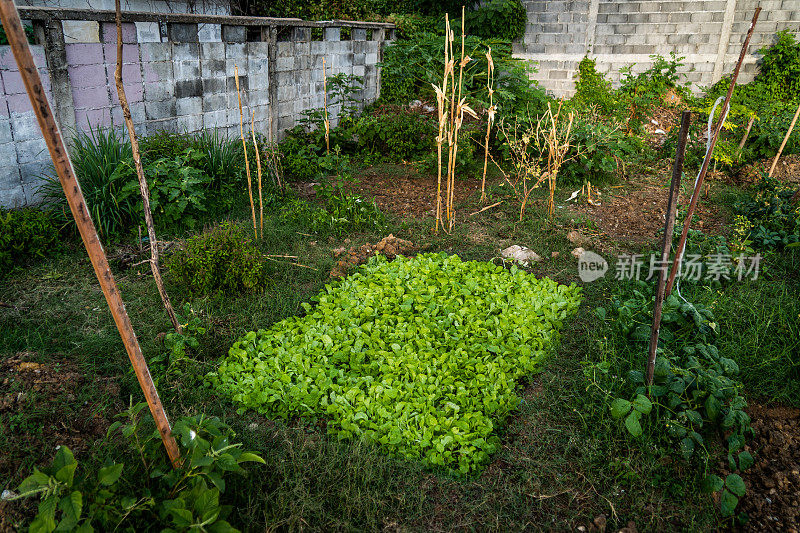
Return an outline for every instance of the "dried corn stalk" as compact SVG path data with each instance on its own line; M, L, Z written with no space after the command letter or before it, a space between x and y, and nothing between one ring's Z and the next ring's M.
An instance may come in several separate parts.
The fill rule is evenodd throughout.
M245 137L243 126L243 113L241 95L238 73L238 66L235 65L234 71L240 117L240 134L243 145L247 181L249 197L251 208L252 218L255 237L258 238L257 225L253 198L251 177Z
M486 201L485 185L488 161L488 147L491 129L496 113L496 108L493 102L494 66L491 51L491 46L486 54L487 62L487 89L489 97L489 107L487 111L487 125L484 148L485 154L481 187L481 204Z

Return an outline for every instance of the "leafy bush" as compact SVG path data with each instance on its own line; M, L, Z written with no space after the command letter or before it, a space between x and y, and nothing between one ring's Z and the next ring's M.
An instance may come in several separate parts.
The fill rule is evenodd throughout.
M206 164L206 155L191 148L187 148L177 156L157 159L146 165L144 169L150 196L150 206L155 225L160 229L169 228L184 228L193 229L203 212L207 211L206 191L212 179L202 169ZM139 215L138 220L144 219L140 188L133 162L121 162L110 179L126 182L120 193L120 200L125 201L134 201Z
M610 308L597 308L600 319L609 319L610 335L600 342L602 357L599 362L586 363L585 375L611 400L610 407L612 417L622 420L627 431L636 438L644 434L643 423L649 416L651 433L655 440L669 445L673 452L688 460L696 460L704 473L714 464L713 447L708 440L724 434L727 440L727 458L731 470L744 470L753 464L753 458L744 448L746 438L752 433L749 416L744 411L747 405L742 393L742 384L737 377L739 367L735 361L721 356L716 346L718 327L710 310L701 305L687 302L673 292L664 303L653 385L647 388L644 375L652 321L653 285L641 281L623 289L613 299ZM724 516L731 516L743 491L738 491L741 478L734 473L730 481L736 485L721 495L721 509ZM707 481L712 490L720 490L714 477Z
M466 13L466 26L468 34L477 36L485 39L494 38L499 38L511 41L520 38L524 35L527 23L527 10L520 0L491 0L480 5L476 10Z
M561 169L562 182L571 186L582 185L588 180L597 185L613 182L615 178L615 174L620 160L626 161L643 149L643 143L639 137L625 133L618 124L599 121L589 118L578 117L574 123L572 132L573 138L573 143L565 159L569 158Z
M0 275L4 276L15 268L23 265L32 260L45 257L51 253L58 243L59 232L53 221L49 212L33 208L26 208L14 210L7 210L0 208Z
M777 248L800 241L800 208L792 202L792 198L797 191L796 187L783 185L777 179L764 177L756 184L754 196L748 195L736 202L734 209L740 215L746 218L751 229L748 238L756 249L767 250Z
M596 60L585 56L578 65L577 79L575 86L576 92L571 101L573 108L578 109L585 106L596 106L601 114L610 115L614 112L618 104L618 98L612 88L611 83L605 76L596 70Z
M437 123L434 117L416 112L400 106L385 105L379 107L371 113L363 115L357 120L352 129L358 140L358 147L359 155L373 155L382 160L397 161L403 161L414 160L429 154L435 145L435 138L437 134Z
M305 303L306 316L288 318L266 331L251 332L233 346L216 373L208 375L209 383L244 407L274 416L329 416L329 431L343 438L355 437L382 444L391 453L466 474L480 467L500 445L495 429L520 402L516 392L520 380L536 371L544 358L554 349L560 327L580 303L580 289L529 275L512 267L511 272L490 263L462 262L457 256L426 254L410 259L399 257L391 263L379 255L355 274L319 293L316 309Z
M789 102L797 102L800 98L800 45L793 31L787 28L777 33L777 42L773 45L760 51L763 56L759 73L754 81L755 84L766 88L771 98Z
M500 39L483 39L469 35L465 42L465 54L473 59L464 68L463 96L488 108L488 97L486 89L487 64L486 53L490 45L495 68L495 101L499 103L499 111L504 114L521 113L540 113L546 108L547 96L529 77L531 66L528 62L513 58L510 42ZM413 40L400 40L385 49L382 64L381 102L405 105L416 99L436 101L432 85L440 85L444 66L444 37L426 32ZM455 40L454 55L460 58L460 39Z
M262 254L251 240L249 231L232 224L224 223L187 240L184 248L176 252L167 259L165 266L173 280L193 296L211 295L221 293L231 295L247 291L259 291L264 289L269 282L267 269Z
M53 531L77 531L82 532L123 530L199 531L238 532L225 519L233 508L221 504L220 499L225 490L225 476L230 472L245 474L242 464L246 462L265 463L258 455L241 450L241 444L231 442L236 435L217 418L185 417L173 423L172 432L178 442L183 462L180 468L174 469L167 463L158 431L148 431L139 414L148 406L143 401L117 416L128 420L115 422L109 430L109 434L121 432L130 445L134 464L108 463L89 475L76 476L78 464L68 447L60 446L51 466L41 471L34 467L34 473L22 482L14 499L39 496L38 513L30 525L30 531L49 533ZM136 467L140 457L143 464ZM144 468L144 475L137 471Z

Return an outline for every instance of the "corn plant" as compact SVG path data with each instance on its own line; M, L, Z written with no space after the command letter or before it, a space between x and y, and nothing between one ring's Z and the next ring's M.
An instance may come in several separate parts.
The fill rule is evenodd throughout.
M445 38L444 61L445 65L441 87L432 84L436 94L439 123L439 134L436 139L438 167L437 172L437 208L436 231L441 227L446 233L452 231L455 213L454 208L455 173L456 159L458 148L458 137L465 113L477 118L476 114L466 103L466 98L462 96L464 68L472 59L464 54L464 42L465 38L463 10L462 8L462 31L458 82L456 86L455 73L456 62L453 47L455 37L451 29L448 14L445 21L446 27ZM442 210L442 146L447 140L448 156L444 212Z
M240 117L240 134L242 142L245 162L245 166L252 217L254 233L257 239L258 235L254 203L253 199L252 185L249 162L247 154L247 145L244 132L243 123L243 115L241 95L238 73L238 66L235 65L234 70Z
M489 107L487 111L487 126L484 147L484 162L481 186L481 202L486 202L485 184L489 153L488 152L491 127L494 121L496 113L496 107L493 102L494 86L494 65L491 52L491 46L486 54L487 62L487 88L489 99Z

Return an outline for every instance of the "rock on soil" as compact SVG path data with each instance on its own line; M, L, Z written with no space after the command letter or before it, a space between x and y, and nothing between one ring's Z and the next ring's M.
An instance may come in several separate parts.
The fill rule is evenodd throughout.
M532 263L540 261L541 257L532 250L526 247L517 245L513 245L501 251L501 255L503 258L515 261L522 266L527 267Z
M336 263L329 276L333 278L345 277L349 271L359 265L364 263L371 257L376 254L380 254L385 256L390 260L394 259L397 255L408 255L416 252L418 248L414 246L412 242L402 239L396 238L392 233L375 244L366 244L359 247L351 247L348 252L344 247L337 248L333 251L334 256L342 258Z

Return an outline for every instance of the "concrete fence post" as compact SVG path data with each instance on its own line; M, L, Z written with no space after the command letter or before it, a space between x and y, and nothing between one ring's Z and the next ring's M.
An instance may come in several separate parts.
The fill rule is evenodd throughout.
M45 56L50 77L54 111L59 127L67 140L68 148L71 144L73 134L76 130L76 117L72 89L69 76L64 34L61 21L51 19L45 22L41 21L34 21L35 31L44 46Z

